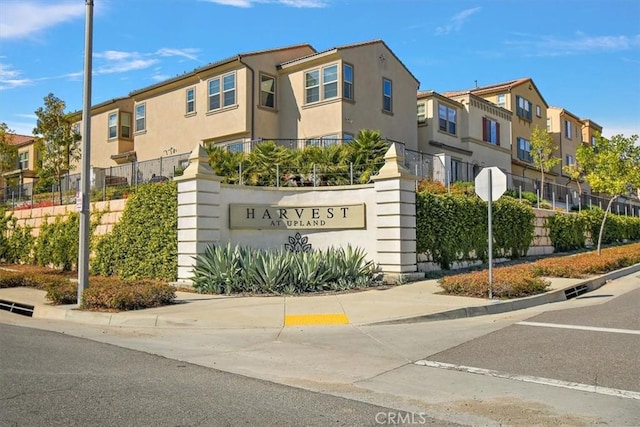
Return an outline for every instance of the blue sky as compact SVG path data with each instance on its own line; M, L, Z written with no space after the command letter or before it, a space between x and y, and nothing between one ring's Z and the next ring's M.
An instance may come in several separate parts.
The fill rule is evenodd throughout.
M383 39L420 81L420 89L442 92L479 86L531 76L550 106L563 107L579 117L591 119L603 126L605 136L640 134L640 0L486 0L482 1L426 0L94 0L94 71L92 104L96 104L235 54L308 42L319 51L346 44L377 39ZM35 123L34 111L43 104L43 99L49 92L64 100L69 111L82 109L85 0L0 0L0 120L16 132L30 135Z

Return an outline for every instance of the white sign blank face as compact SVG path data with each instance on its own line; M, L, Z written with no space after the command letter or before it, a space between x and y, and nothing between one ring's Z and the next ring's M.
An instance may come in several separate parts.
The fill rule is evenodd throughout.
M491 171L491 185L492 201L498 199L503 195L507 188L507 182L506 175L497 167L487 167L482 169L475 179L475 192L481 199L488 202L489 200L489 174Z

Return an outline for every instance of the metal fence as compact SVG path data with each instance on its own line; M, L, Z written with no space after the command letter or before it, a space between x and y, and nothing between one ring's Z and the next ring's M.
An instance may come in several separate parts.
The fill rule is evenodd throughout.
M168 180L179 174L188 164L188 157L190 153L186 153L140 162L134 162L122 165L105 168L92 168L90 177L91 183L91 201L101 201L124 198L129 193L134 192L138 184L150 182L160 182ZM45 187L32 183L0 187L0 205L4 205L14 209L22 209L75 203L80 180L80 174L67 174L62 178L61 182L50 187Z
M338 165L310 164L284 168L276 164L260 170L238 163L236 174L226 177L227 182L239 185L255 185L281 187L311 187L360 184L369 183L382 164ZM101 201L122 198L135 191L138 184L168 180L179 174L188 164L189 152L151 160L104 168L93 168L91 176L91 201ZM518 198L533 192L535 205L574 210L595 206L607 208L608 198L587 194L578 194L577 189L545 181L543 192L540 181L507 173L507 188ZM444 156L438 156L407 149L402 142L387 140L389 145L394 144L398 155L404 158L404 166L416 177L440 182L449 188L457 182L472 182L482 168L476 165L451 159L449 164L444 164ZM15 209L75 203L80 177L78 173L63 177L61 184L62 192L56 184L50 188L40 188L27 184L0 188L0 203ZM273 140L276 144L294 149L299 149L309 145L325 147L337 143L347 143L348 140L327 139L301 140L297 139ZM624 215L640 216L640 202L620 199L612 204L612 212ZM262 140L242 141L243 149L230 144L226 148L231 151L244 151L257 145Z

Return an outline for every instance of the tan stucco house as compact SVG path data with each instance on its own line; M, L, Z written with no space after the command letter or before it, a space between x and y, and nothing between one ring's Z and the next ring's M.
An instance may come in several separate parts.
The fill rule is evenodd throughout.
M9 143L13 145L17 148L18 154L15 169L4 172L0 178L0 187L11 186L18 186L33 183L36 178L36 169L38 158L38 153L36 149L36 142L35 137L31 136L16 134L9 134Z

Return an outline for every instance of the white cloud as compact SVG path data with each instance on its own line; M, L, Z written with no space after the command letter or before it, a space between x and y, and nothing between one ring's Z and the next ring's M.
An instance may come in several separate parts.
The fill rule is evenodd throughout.
M199 52L199 49L189 48L183 49L165 48L161 48L155 53L162 57L180 56L188 59L195 60L199 60L195 53Z
M460 12L451 18L447 24L440 26L436 28L435 35L446 35L452 32L461 30L465 22L474 14L480 11L482 7L476 7L474 8L466 9Z
M84 17L85 9L84 2L76 1L31 1L9 2L3 1L2 10L2 14L0 14L0 39L17 39L29 37L35 34L62 23Z
M591 54L595 53L625 51L640 48L640 35L630 36L620 35L590 36L579 31L574 38L567 38L563 39L552 36L545 35L541 36L537 35L519 33L513 34L518 38L513 40L508 40L505 44L515 48L521 50L525 56L560 56L573 55L587 53Z
M20 78L21 72L17 70L13 70L11 66L7 64L0 63L0 90L12 89L13 88L32 84L33 80L25 78Z
M328 4L327 0L200 0L221 5L245 8L253 7L256 4L276 4L298 8L319 8L326 7Z
M121 73L148 68L160 62L156 59L131 59L133 60L119 61L115 61L112 63L100 66L95 70L95 74L108 74Z

